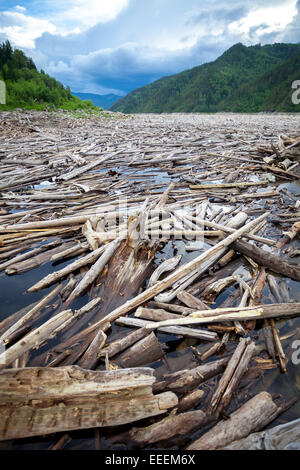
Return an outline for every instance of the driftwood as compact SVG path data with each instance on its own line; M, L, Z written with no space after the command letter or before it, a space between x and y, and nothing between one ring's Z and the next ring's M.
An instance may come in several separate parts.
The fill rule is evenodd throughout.
M107 338L106 334L103 331L99 330L92 342L88 348L80 359L77 363L77 365L84 369L94 369L96 366L99 359L101 350L104 346Z
M140 447L146 444L151 444L167 440L175 436L183 436L196 429L206 426L210 421L210 417L200 410L196 410L176 415L172 413L167 417L149 426L142 428L132 428L129 433L117 436L113 441L114 443L128 440L136 447Z
M223 448L225 450L300 450L300 419L277 426L263 432L250 434L247 438L234 442Z
M263 220L268 216L268 212L254 221L247 224L243 227L220 242L215 246L190 262L178 268L164 280L158 282L153 286L149 288L139 295L123 304L121 307L117 308L105 317L101 322L109 322L113 321L129 312L132 309L138 306L142 303L152 298L156 295L164 290L176 281L182 278L183 276L199 266L205 261L210 259L215 255L223 254L222 250L226 247L232 244L234 240L238 239L242 234L247 232L262 220ZM205 268L208 269L209 265Z
M218 338L216 334L205 330L172 326L167 327L159 327L158 331L169 334L173 335L177 335L187 337L200 339L208 341L214 341ZM142 320L137 318L122 317L116 320L116 322L119 325L135 327L143 327L150 328L156 329L156 322L151 322L148 320ZM174 320L175 322L178 320Z
M156 270L154 271L149 280L148 286L150 287L154 285L158 280L161 275L165 272L167 272L173 270L178 264L182 258L182 255L179 255L167 260L166 260L158 266Z
M0 340L7 344L7 339L15 332L19 329L27 325L38 315L42 308L48 304L62 289L62 285L58 285L47 295L39 302L38 302L26 313L18 320L13 323L9 328L4 331L0 338Z
M23 338L14 344L9 348L0 354L0 370L11 364L15 359L19 357L30 349L39 347L43 343L56 336L58 332L63 331L71 323L76 319L88 312L98 304L100 300L95 299L74 313L71 309L60 312L39 327L30 332L25 338Z
M56 335L58 331L60 331L67 321L73 317L73 313L72 310L66 310L56 315L45 323L40 327L34 330L30 333L23 339L20 340L5 351L0 354L0 369L4 369L9 365L17 358L32 348L37 347L43 343Z
M277 256L259 248L245 241L239 240L232 244L232 246L235 250L252 259L259 264L277 273L292 279L299 281L300 279L300 268L295 264L288 263L283 260Z
M150 329L166 327L174 325L192 325L210 323L224 321L231 321L258 320L268 318L274 318L300 316L300 307L298 303L291 303L289 304L276 304L262 305L255 307L248 307L242 308L238 307L234 308L223 308L207 311L197 311L193 313L188 317L176 320L168 320L150 324L146 327Z
M140 115L133 118L108 113L111 119L90 116L75 119L69 112L12 111L0 115L1 200L0 205L0 268L4 271L0 280L2 311L0 327L0 359L9 370L36 367L43 383L44 372L76 364L88 371L99 367L107 370L150 363L161 358L154 389L175 390L181 397L172 413L164 421L147 419L138 430L139 439L130 438L131 427L127 426L123 446L144 447L152 445L182 449L188 442L201 412L194 413L205 393L205 411L210 421L232 409L263 386L267 392L275 380L291 380L279 373L277 361L284 372L294 352L292 345L299 336L289 318L300 314L293 298L296 286L269 274L268 270L298 280L298 265L282 255L296 256L300 216L296 182L299 177L299 128L297 118L272 115L267 116L185 115ZM81 395L84 379L80 379L80 393L71 398L27 400L28 381L20 379L15 388L20 389L17 416L26 416L34 429L43 421L41 414L46 406L50 432L62 431L62 435L54 437L52 449L76 445L69 431L95 425L94 447L100 449L105 438L119 429L103 434L100 423L92 417L92 425L86 422L94 404L106 406L110 394L93 397ZM21 274L35 267L33 292L57 283L43 299L32 303L41 294L20 295L30 284L30 274ZM262 342L256 347L249 342L248 331L255 328L254 338L263 326L268 350ZM9 295L16 290L20 310L7 316ZM86 305L79 310L65 310L78 295L80 307L86 298ZM72 426L62 430L52 417L58 406L57 423L72 421ZM127 411L127 401L134 392L132 388L123 400L121 414ZM287 321L283 337L280 333L275 320ZM147 418L139 401L138 419ZM112 443L120 442L122 434L107 438ZM14 418L6 418L7 429L12 429ZM42 280L46 268L38 268L46 262L49 276ZM171 335L166 346L161 343L166 334ZM235 351L240 334L245 338ZM7 276L20 273L20 281ZM282 135L283 123L290 136ZM89 412L81 413L83 401ZM10 411L10 398L4 406ZM253 350L253 365L248 369ZM119 424L113 419L107 426ZM282 250L293 239L292 246ZM57 394L62 383L58 379ZM267 205L271 214L264 214ZM205 381L202 391L197 387ZM161 368L168 373L163 378ZM69 413L65 419L62 409ZM121 396L114 390L115 399Z
M69 274L79 269L84 266L94 263L97 259L105 250L105 245L96 250L68 265L64 268L59 271L50 274L33 286L27 290L30 292L35 292L43 288L47 287L63 278Z
M131 346L149 334L149 332L146 328L142 327L126 336L120 339L115 341L110 344L99 353L99 357L106 357L110 358L115 356Z
M116 364L120 366L125 368L142 366L150 364L159 360L164 356L164 352L159 343L154 333L152 333L144 338L143 338L127 349L122 353L115 358Z
M152 309L140 307L135 311L135 317L144 319L156 321L160 321L172 319L178 319L178 314L174 314L167 311L163 309Z
M165 375L154 384L153 389L154 392L168 391L172 391L182 393L186 392L195 388L210 378L220 374L224 371L228 362L229 358L225 358L210 363L205 365L202 365L192 369L188 369Z
M177 294L178 301L179 300L190 308L197 310L201 309L202 310L206 309L208 310L210 309L202 300L197 298L191 294L185 291L182 291Z
M254 351L255 345L249 338L241 340L230 360L225 371L211 400L210 407L211 414L220 414L224 412L229 405L233 394L247 369L247 367Z
M259 431L269 424L286 409L286 405L277 405L269 393L262 392L247 402L241 407L230 415L230 419L224 420L217 424L197 440L188 446L185 450L209 450L220 449L233 442L246 437L251 433Z
M1 393L0 404L0 440L4 440L49 434L58 432L97 427L115 426L136 421L151 416L156 416L177 405L178 399L173 393L169 392L153 396L151 387L154 381L152 369L134 369L115 371L86 371L76 366L59 368L40 368L10 369L0 372Z
M195 266L193 269L188 272L181 278L177 279L174 283L170 292L163 293L155 297L155 301L166 302L170 302L179 292L184 290L188 286L196 279L202 274L206 272L210 268L216 264L220 258L222 258L227 251L228 243L222 246L222 242L219 242L216 246L208 250L203 254L204 257L203 263L199 266ZM245 223L247 219L247 215L241 212L235 217L230 221L229 225L235 227L241 227ZM226 238L226 241L230 239L229 237L235 235L233 234ZM263 215L261 221L268 215L266 213L264 217ZM220 232L220 235L223 235L223 232ZM212 249L216 247L216 251ZM236 237L238 232L235 232ZM211 256L204 256L209 254ZM245 230L241 229L244 233ZM258 224L260 222L257 220Z
M106 265L114 254L121 242L121 239L116 239L108 245L103 253L94 264L69 296L65 303L69 304L76 298L82 294L94 281L101 273Z
M200 404L205 393L203 390L201 390L197 389L193 391L188 393L184 396L181 399L178 404L177 409L178 413L180 413L186 411L199 405Z

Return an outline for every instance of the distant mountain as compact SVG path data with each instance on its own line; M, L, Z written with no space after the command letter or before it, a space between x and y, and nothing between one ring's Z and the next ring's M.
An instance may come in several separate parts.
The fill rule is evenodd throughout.
M70 110L84 109L87 110L95 108L92 102L87 101L83 102L79 98L72 95L69 87L65 87L42 70L38 71L32 59L28 57L19 49L13 49L9 41L0 44L0 80L5 81L6 89L6 104L0 104L0 110L12 109L17 107L29 109L60 108Z
M274 112L300 112L300 105L295 106L292 102L291 97L293 91L291 85L295 80L299 80L300 74L300 53L266 72L256 79L242 86L224 101L221 104L222 109L226 111L241 112L261 112L265 111Z
M239 43L230 48L221 56L213 62L205 64L172 76L165 77L141 88L135 90L119 100L111 107L111 111L120 111L124 113L173 112L204 112L237 111L249 112L278 110L287 111L297 111L296 106L291 104L291 77L300 77L300 70L297 57L300 52L300 44L285 44L281 43L263 46L259 45L247 47ZM276 93L280 89L280 96Z
M78 93L72 92L73 95L81 99L82 100L90 100L95 106L99 106L107 110L118 100L122 97L121 96L113 94L109 94L103 95L87 93Z

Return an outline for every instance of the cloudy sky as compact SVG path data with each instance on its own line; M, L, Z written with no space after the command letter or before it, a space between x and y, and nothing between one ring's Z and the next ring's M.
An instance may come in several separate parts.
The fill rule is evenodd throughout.
M33 59L38 67L43 69L76 92L85 92L102 94L113 92L123 95L130 91L153 81L162 76L175 73L215 59L223 52L238 41L247 45L280 42L300 42L300 0L208 0L204 1L198 0L28 0L22 1L0 0L0 42L9 39L14 46L20 48Z

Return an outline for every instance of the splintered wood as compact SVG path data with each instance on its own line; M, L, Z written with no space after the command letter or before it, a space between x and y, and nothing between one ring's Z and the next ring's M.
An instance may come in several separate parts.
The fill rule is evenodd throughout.
M244 446L290 406L290 420L299 418L292 398L300 384L290 382L295 366L293 345L300 341L299 265L300 201L300 131L297 115L176 114L172 115L125 115L110 113L108 118L92 116L76 118L67 112L16 111L0 113L0 309L0 439L4 448L22 448L22 438L35 437L35 448L43 448L46 435L51 441L50 449L76 448L73 430L90 429L95 448L113 449L120 445L127 449L157 447L183 450L237 448ZM271 397L275 385L280 390L293 389L288 401ZM295 431L287 436L294 446Z

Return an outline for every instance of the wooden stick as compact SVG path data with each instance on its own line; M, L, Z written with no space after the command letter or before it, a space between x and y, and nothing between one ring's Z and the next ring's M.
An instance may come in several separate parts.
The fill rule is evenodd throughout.
M57 271L48 275L33 286L27 290L29 292L35 292L52 284L56 282L73 272L88 264L92 264L105 250L107 246L102 246L102 247L75 261L59 271Z
M220 308L208 311L198 311L193 313L187 317L176 320L169 320L147 325L146 328L151 330L154 327L158 328L171 326L174 325L193 325L218 322L222 322L240 320L238 321L251 320L256 320L268 318L300 316L300 303L290 303L288 304L269 304L252 307L246 307L242 308L238 307L226 308Z
M166 327L158 328L158 331L169 334L201 339L208 341L214 341L218 338L217 334L203 330L197 329L176 327ZM116 323L123 326L140 327L145 327L148 329L152 324L153 329L156 329L156 324L161 322L151 322L148 320L142 320L137 318L121 317L116 320ZM171 321L177 321L175 320L168 320Z
M122 238L118 238L106 246L105 250L95 263L86 274L80 282L75 288L66 301L67 306L72 302L84 292L85 292L89 285L93 283L101 273L106 265L114 254L117 249L121 244Z

